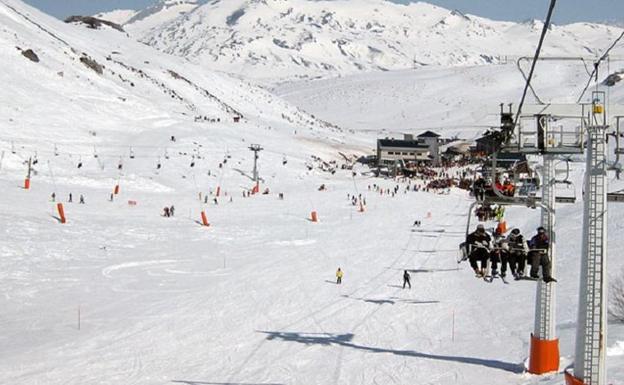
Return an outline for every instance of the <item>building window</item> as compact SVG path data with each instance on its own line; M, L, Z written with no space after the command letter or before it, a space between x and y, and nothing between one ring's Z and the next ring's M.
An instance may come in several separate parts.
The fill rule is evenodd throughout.
M394 152L389 151L388 154L389 155L394 155Z
M403 152L403 155L408 155L408 153L407 152Z

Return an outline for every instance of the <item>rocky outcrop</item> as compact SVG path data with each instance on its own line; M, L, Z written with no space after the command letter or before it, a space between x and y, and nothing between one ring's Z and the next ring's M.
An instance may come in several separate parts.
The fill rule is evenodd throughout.
M105 20L100 19L90 16L81 16L75 15L77 16L71 16L64 21L67 23L81 23L86 25L90 28L95 29L99 29L102 25L106 25L121 32L125 32L123 28L119 25L115 23Z
M32 62L39 63L40 60L37 54L31 49L26 49L28 50L22 50L21 53L22 55L32 61Z

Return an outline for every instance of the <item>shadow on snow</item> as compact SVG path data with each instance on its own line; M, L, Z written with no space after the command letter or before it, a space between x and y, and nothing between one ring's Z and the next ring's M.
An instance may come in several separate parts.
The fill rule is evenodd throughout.
M330 346L335 345L375 353L385 353L400 356L458 363L481 366L497 369L513 373L522 373L524 370L523 365L496 360L471 357L439 355L424 353L411 350L403 350L382 348L360 345L353 342L355 334L349 333L342 334L322 333L275 332L269 331L258 331L267 335L267 340L279 340L289 342L293 342L308 345L315 345Z

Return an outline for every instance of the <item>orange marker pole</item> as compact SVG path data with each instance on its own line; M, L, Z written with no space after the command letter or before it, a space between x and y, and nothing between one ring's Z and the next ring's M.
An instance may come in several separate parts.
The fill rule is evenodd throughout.
M208 223L207 217L205 211L202 211L201 213L202 225L207 227L210 226L209 221Z
M221 188L222 187L218 186L216 192L216 197L219 197L221 193Z
M28 178L26 178L24 182L24 189L28 190L29 188L30 190L30 179Z
M585 383L581 380L575 377L566 370L564 373L565 381L566 381L566 385L585 385Z
M66 223L66 219L63 205L62 203L58 203L57 206L57 208L60 220L61 223L64 224Z
M311 214L311 221L314 222L318 222L318 215L316 211L312 211Z
M120 191L120 187L118 183L117 185L115 185L114 191L114 195L118 195Z

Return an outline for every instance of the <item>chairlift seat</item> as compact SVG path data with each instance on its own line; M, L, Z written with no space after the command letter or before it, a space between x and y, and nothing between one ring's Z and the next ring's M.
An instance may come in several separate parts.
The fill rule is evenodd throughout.
M624 193L619 192L617 193L608 193L607 196L607 201L610 202L624 202Z
M569 203L571 204L576 202L576 198L574 197L557 196L556 195L555 200L557 203ZM624 198L623 199L624 201Z

